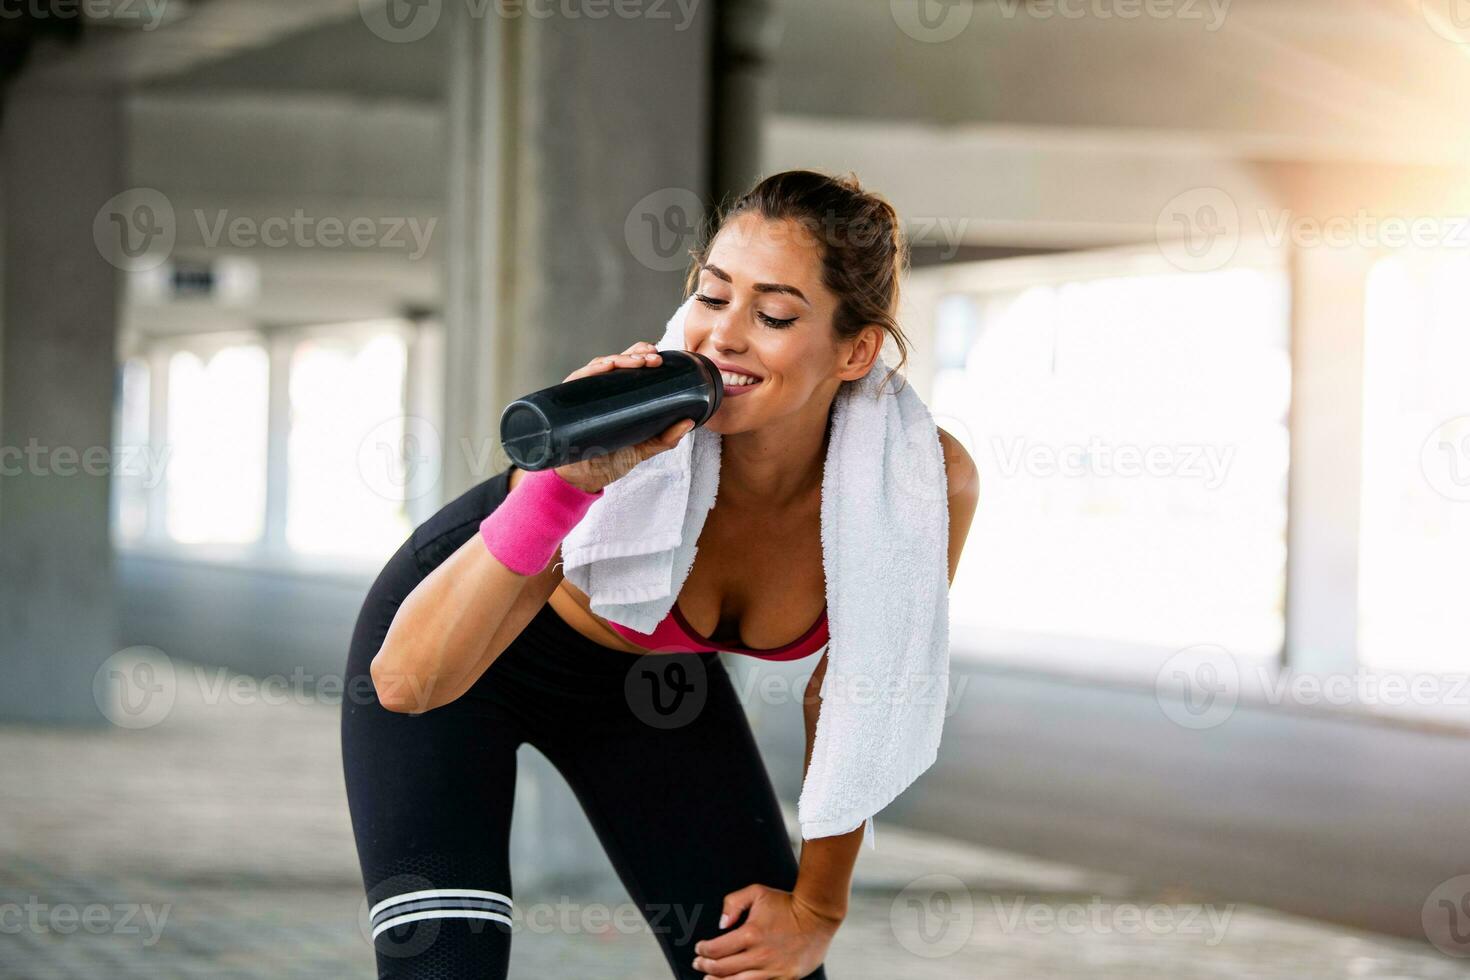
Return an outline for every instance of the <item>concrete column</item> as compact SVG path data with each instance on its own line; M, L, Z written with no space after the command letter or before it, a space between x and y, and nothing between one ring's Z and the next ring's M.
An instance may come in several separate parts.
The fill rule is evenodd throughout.
M712 190L714 201L730 204L761 176L766 127L774 114L776 92L771 63L779 44L782 24L773 0L723 0L718 4L713 69L714 90L711 134Z
M509 353L510 311L515 295L513 267L516 209L506 182L513 175L519 138L515 124L516 104L521 97L518 56L525 39L519 21L490 15L474 16L469 5L451 4L448 14L452 43L447 102L447 188L445 199L449 245L444 261L445 340L445 500L490 476L498 461L482 455L488 447L498 445L498 411L514 396Z
M611 7L605 17L498 15L499 7L452 4L444 8L453 39L447 116L449 249L445 259L445 496L451 497L494 474L507 463L498 439L498 414L513 397L557 382L592 357L658 337L679 300L683 273L707 204L710 17L698 9L687 23L677 6L648 5L641 16L621 16ZM610 876L611 870L569 789L546 761L529 749L522 751L512 849L519 886L533 887L569 877Z
M7 97L0 135L0 169L4 174L4 236L3 339L0 348L0 570L0 720L69 723L103 723L91 688L96 670L114 650L113 568L109 532L109 468L104 454L111 448L120 272L106 260L94 238L94 221L105 202L123 190L124 121L117 91L37 91L19 85Z
M1363 373L1366 278L1375 255L1369 248L1299 248L1293 259L1293 392L1292 397L1286 645L1287 662L1296 672L1351 672L1357 660L1359 536L1362 477Z

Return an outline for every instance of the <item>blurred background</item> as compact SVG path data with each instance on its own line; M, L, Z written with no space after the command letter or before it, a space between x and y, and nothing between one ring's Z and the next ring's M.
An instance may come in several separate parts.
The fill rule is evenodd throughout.
M1470 384L1470 4L1451 0L0 0L0 946L3 977L352 977L374 970L336 743L347 639L369 582L401 540L448 499L503 469L499 409L599 354L659 336L711 208L779 169L850 171L896 206L913 246L902 320L917 349L907 376L982 469L981 505L952 592L953 673L940 761L880 818L828 965L833 977L1440 977L1470 975ZM557 773L525 748L516 800L514 976L657 977L667 970ZM801 783L800 664L733 663L775 781L789 803Z

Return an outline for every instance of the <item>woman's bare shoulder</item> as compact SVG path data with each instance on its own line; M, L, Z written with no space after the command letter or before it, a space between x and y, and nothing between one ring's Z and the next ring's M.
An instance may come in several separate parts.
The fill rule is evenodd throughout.
M943 451L948 483L948 497L953 498L960 497L965 500L973 501L978 497L979 481L978 469L971 456L959 440L943 428L938 428L939 439Z

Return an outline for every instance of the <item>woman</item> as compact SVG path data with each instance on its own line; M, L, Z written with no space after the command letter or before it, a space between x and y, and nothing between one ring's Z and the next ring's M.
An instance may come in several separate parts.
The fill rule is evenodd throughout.
M517 746L531 743L565 775L678 977L822 978L822 958L843 919L862 830L804 841L798 863L741 707L715 650L779 659L815 654L826 645L825 590L819 523L821 486L832 400L841 385L872 370L885 337L906 353L907 341L895 318L906 249L895 212L852 180L795 170L765 179L727 211L711 241L696 252L687 287L697 293L685 326L686 347L717 361L727 395L707 426L722 435L719 492L699 537L697 557L667 621L649 636L608 624L562 575L555 545L605 487L644 459L673 447L693 426L688 420L633 448L533 474L510 467L452 502L417 530L390 560L366 600L353 640L348 677L371 676L377 699L343 709L344 763L381 977L505 977L509 955L512 896L507 854ZM941 430L950 506L949 572L952 577L977 502L976 468L955 439ZM675 724L659 723L640 702L641 672L649 663L680 664L678 685L699 678L697 711ZM621 354L596 358L567 379L661 363L653 345L639 342ZM806 757L810 756L826 659L822 652L806 689ZM564 509L533 511L535 493Z

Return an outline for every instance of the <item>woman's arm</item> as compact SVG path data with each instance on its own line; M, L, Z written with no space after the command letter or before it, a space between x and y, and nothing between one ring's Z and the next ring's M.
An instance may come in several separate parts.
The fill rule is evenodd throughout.
M511 571L488 550L479 533L474 534L412 590L397 610L380 649L372 661L370 671L380 704L394 712L420 713L454 701L470 687L528 623L562 580L559 548L546 568L531 577ZM512 488L526 474L513 468L510 479Z
M865 828L861 826L846 834L803 840L797 884L791 893L754 884L725 897L721 928L736 922L741 912L749 910L745 925L735 931L696 945L695 967L715 977L735 976L747 970L774 971L775 977L804 977L819 965L846 914L851 880ZM971 456L954 437L942 429L938 430L946 466L949 512L948 577L952 583L978 502L979 476ZM806 687L803 705L806 740L803 773L809 768L821 702L820 692L828 661L824 652Z
M845 917L852 873L865 829L861 826L846 834L803 841L798 881L795 890L796 898L816 913L837 923ZM950 517L948 549L948 579L952 583L978 500L978 473L971 458L961 444L941 428L940 439L945 455ZM803 776L810 764L821 703L821 689L829 660L824 653L806 688L803 704L806 740Z
M531 574L521 574L504 565L477 532L423 579L402 602L369 669L381 705L391 711L420 713L448 703L463 695L521 632L562 581L559 545L544 568ZM662 433L636 445L555 468L559 478L587 492L595 492L620 477L639 462L673 447L694 424L687 420L673 424ZM567 381L620 368L655 366L662 362L653 345L640 341L622 354L599 357L567 377ZM513 492L527 474L517 468L511 470L509 489Z

